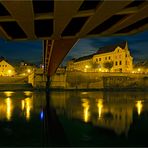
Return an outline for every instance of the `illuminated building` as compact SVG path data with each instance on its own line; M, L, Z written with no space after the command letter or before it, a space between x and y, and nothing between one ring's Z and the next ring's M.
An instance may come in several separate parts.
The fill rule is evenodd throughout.
M12 76L16 74L15 72L15 68L7 62L6 61L4 58L0 58L0 76Z
M130 51L129 51L127 42L123 42L121 43L109 46L102 47L94 54L88 56L82 57L78 58L80 59L75 59L69 62L68 62L67 66L67 70L70 71L76 70L86 72L92 72L97 71L102 72L106 72L110 71L104 66L104 63L108 62L112 62L113 64L112 68L109 70L112 72L131 72L133 69L133 58L130 54Z

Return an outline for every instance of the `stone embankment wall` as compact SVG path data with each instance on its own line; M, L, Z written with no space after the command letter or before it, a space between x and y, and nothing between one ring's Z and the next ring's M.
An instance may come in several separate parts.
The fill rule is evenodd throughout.
M134 88L148 88L148 75L144 74L136 74L126 73L128 74L122 73L103 73L93 72L95 73L90 72L84 73L86 72L67 72L63 73L58 73L52 76L50 80L50 88L65 89L107 89ZM34 88L45 88L46 86L46 78L41 72L37 72L34 74L33 72L28 78L28 82L32 84Z
M110 89L131 88L148 88L148 75L144 74L134 74L126 73L128 74L122 73L94 73L76 72L68 72L70 73L60 74L55 74L51 79L51 88L55 88L74 89Z
M0 76L0 84L24 84L28 83L28 77L26 76L22 76L24 77L20 76L22 77L18 76L13 77L5 76Z

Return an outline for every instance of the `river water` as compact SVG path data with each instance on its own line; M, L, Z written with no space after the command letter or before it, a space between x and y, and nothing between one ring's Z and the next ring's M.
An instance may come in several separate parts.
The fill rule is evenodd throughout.
M133 91L131 92L119 91L121 92L87 91L52 91L47 95L45 92L41 91L32 92L28 91L17 91L13 92L9 91L0 92L0 147L19 146L32 147L55 146L92 146L148 146L148 139L147 141L148 133L148 92Z

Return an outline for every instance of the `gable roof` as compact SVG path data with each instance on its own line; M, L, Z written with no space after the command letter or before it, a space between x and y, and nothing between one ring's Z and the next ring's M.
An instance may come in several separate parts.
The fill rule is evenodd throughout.
M124 41L122 42L117 44L106 46L99 48L99 50L95 53L97 54L101 54L111 52L115 50L118 46L122 48L123 49L124 49L126 45L126 41Z
M81 57L77 59L73 59L75 63L76 62L83 61L83 60L87 60L91 59L94 55L100 54L107 53L114 51L117 47L121 47L123 50L125 47L127 42L125 41L122 42L117 44L107 46L101 47L99 49L96 53L86 56Z

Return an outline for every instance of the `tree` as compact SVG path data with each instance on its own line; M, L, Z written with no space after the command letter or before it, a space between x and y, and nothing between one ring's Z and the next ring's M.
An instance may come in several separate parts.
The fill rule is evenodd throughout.
M90 63L91 67L94 71L94 73L97 67L98 69L99 64L95 63L97 62L92 62L92 60Z
M107 62L103 63L104 68L107 68L109 71L110 73L110 71L113 66L113 61L109 61L111 62Z

